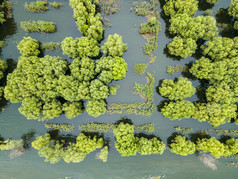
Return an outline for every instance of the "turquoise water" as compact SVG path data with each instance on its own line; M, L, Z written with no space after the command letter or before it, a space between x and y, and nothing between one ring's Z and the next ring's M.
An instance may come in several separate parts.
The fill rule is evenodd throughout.
M36 150L32 148L28 149L25 154L19 157L11 159L9 157L9 151L0 151L0 179L11 178L35 179L50 178L64 178L67 176L71 178L90 179L140 179L163 174L169 179L233 179L238 178L238 172L236 168L231 168L226 166L227 161L235 161L230 159L218 159L216 164L218 169L214 171L207 167L194 155L184 157L171 153L167 150L161 155L121 157L114 147L114 138L112 133L105 133L104 137L110 139L110 150L107 164L95 159L96 154L99 150L86 157L84 161L78 164L68 164L62 161L56 164L45 163L43 158L39 157ZM16 61L20 55L16 47L16 43L20 41L25 36L30 36L42 42L54 41L59 42L68 36L76 37L80 37L81 35L76 26L72 16L73 12L66 0L58 0L66 5L59 10L51 9L44 13L32 14L24 10L24 3L31 1L14 0L14 19L7 22L7 24L0 26L0 40L4 40L8 43L7 47L3 48L0 57L5 60L10 59ZM146 41L138 34L138 28L140 24L146 22L146 18L134 15L130 11L132 1L122 0L122 4L118 13L109 17L112 28L106 28L105 33L105 40L109 34L117 33L123 36L123 41L128 44L128 50L123 56L128 64L128 70L127 77L120 81L112 83L120 85L117 95L108 97L108 102L129 102L144 101L137 95L133 95L132 92L134 82L142 83L146 83L146 78L144 74L140 76L133 73L133 66L137 63L147 63L147 56L143 54L142 47ZM76 129L79 124L85 124L93 121L114 123L123 117L127 117L131 119L135 125L149 123L154 123L155 127L155 135L160 137L167 144L167 139L175 131L173 126L192 127L194 132L204 129L213 128L207 123L201 123L193 119L185 119L181 121L171 121L162 116L159 112L154 112L150 118L141 116L121 114L105 114L95 119L85 113L71 120L67 119L64 115L50 121L53 123L70 123L76 126L72 134L77 135L81 132ZM0 135L5 138L20 139L22 135L32 130L36 131L36 136L44 135L47 130L42 122L28 120L22 115L18 111L20 104L8 104L5 111L0 112ZM172 76L166 73L166 65L185 64L196 59L191 57L185 60L178 61L168 58L164 53L164 49L167 43L172 40L165 37L165 24L162 18L160 18L162 29L159 35L156 63L155 61L147 70L155 76L155 88L161 79L172 79L181 75L179 74ZM49 34L34 33L28 34L19 28L20 22L24 20L44 20L56 22L57 27L57 33ZM216 10L221 7L228 8L229 1L222 0L212 9ZM154 87L155 106L165 99L157 94ZM218 128L238 128L233 124L225 124ZM57 51L52 53L44 53L51 55L58 55L68 59ZM188 100L194 101L197 99L195 95ZM200 84L196 81L192 81L195 87ZM203 12L197 12L198 15Z

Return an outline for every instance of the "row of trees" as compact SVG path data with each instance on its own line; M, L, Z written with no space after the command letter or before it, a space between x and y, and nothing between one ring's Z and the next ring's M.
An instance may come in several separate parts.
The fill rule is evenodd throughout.
M0 59L0 81L4 76L4 72L6 71L7 67L7 65L4 60ZM4 90L4 88L1 84L0 87L0 101L3 94Z
M181 155L186 156L189 154L193 154L196 150L206 152L211 152L209 153L215 157L215 158L226 157L233 155L236 155L238 152L238 139L232 138L228 139L223 143L222 143L214 137L209 138L205 138L201 139L199 137L195 143L188 140L185 136L178 135L173 139L172 139L170 145L169 143L170 151L173 153Z

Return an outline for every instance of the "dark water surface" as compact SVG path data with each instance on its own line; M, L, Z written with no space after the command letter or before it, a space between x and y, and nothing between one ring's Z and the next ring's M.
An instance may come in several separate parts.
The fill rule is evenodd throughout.
M163 155L121 157L114 147L114 138L112 133L105 133L104 138L110 138L110 149L108 157L108 162L104 163L94 158L98 150L86 157L84 161L78 164L68 164L62 161L56 164L45 163L43 158L39 157L36 150L32 148L26 151L25 155L11 159L9 157L9 151L0 151L0 179L11 178L38 179L47 178L63 178L67 176L71 178L90 179L141 179L145 177L160 175L164 174L169 179L233 179L238 178L238 172L236 168L230 168L225 165L232 159L219 159L216 164L218 169L214 171L207 167L194 155L184 157L171 153L166 149ZM8 43L7 47L3 48L0 57L5 60L13 59L16 62L20 54L15 45L25 36L30 36L42 42L46 42L50 41L61 42L66 36L80 37L81 35L76 26L72 16L73 12L67 1L60 0L57 2L64 2L65 6L58 10L51 8L47 12L32 14L24 10L24 3L31 1L14 0L14 19L8 20L6 24L0 26L0 40L4 40ZM141 97L132 94L134 82L142 83L146 83L146 79L145 75L137 75L133 73L133 66L137 63L147 63L147 56L143 54L142 47L146 41L139 35L138 30L139 24L146 22L146 18L134 15L130 11L132 1L122 0L121 10L115 15L109 17L112 28L106 28L105 33L105 40L109 34L117 33L123 36L123 41L128 44L128 51L123 55L128 64L128 70L127 77L120 81L112 83L121 85L117 95L108 97L108 102L131 102L142 101ZM75 129L72 133L75 135L79 135L78 124L85 124L93 121L106 123L107 122L113 123L125 116L129 118L136 124L154 123L155 127L154 134L158 136L167 144L167 138L175 131L173 126L192 127L194 132L204 129L212 128L210 124L206 123L201 123L194 119L185 119L181 121L171 121L158 112L154 112L150 118L141 116L121 114L105 114L95 119L85 113L71 120L67 119L64 115L50 121L53 123L68 123L76 125ZM22 135L34 129L37 135L44 135L47 130L44 126L44 123L32 120L28 120L17 111L21 104L8 104L5 111L0 113L0 134L5 138L20 139ZM167 43L172 40L165 37L165 25L164 20L160 18L162 29L159 34L158 43L158 49L156 53L157 59L147 70L155 76L155 88L161 79L171 79L180 76L180 74L173 76L166 74L166 65L184 64L195 60L192 57L178 61L169 58L163 53ZM58 32L50 34L33 33L27 34L19 27L22 20L43 20L56 22ZM216 10L222 7L227 8L230 2L226 0L221 0L212 10ZM165 99L157 94L154 87L155 106ZM225 124L218 128L238 128L233 124ZM57 55L67 58L58 52L44 54ZM188 99L193 101L197 99L195 95ZM200 84L196 81L192 81L195 87ZM203 14L199 10L198 15Z

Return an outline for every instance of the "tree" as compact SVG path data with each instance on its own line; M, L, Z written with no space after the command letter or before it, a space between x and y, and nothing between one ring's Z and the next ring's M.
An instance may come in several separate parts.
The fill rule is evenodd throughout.
M39 52L40 54L39 48L39 44L37 40L33 39L30 37L24 37L22 41L20 41L20 42L17 46L18 49L22 55L23 56L27 57L30 56L38 56Z
M236 0L231 0L228 11L229 15L235 18L238 18L238 1Z
M221 0L206 0L207 3L212 4L214 5L220 1Z
M188 140L187 140L185 136L177 135L171 142L171 144L169 145L171 149L169 150L173 153L178 154L183 156L187 156L189 154L193 154L195 152L196 148L194 143Z
M127 68L127 64L123 58L121 57L115 57L114 60L114 62L112 70L113 76L114 76L114 80L120 80L126 77Z
M219 157L224 156L225 150L225 145L219 141L214 137L213 137L209 139L205 138L201 139L198 139L196 142L196 146L197 150L201 150L205 152L210 152L210 154L214 156L216 158L221 158Z
M196 0L175 0L177 1L171 0L166 0L166 2L164 6L163 7L165 14L166 15L171 17L177 14L188 14L190 16L194 16L198 8L198 1Z
M153 139L149 139L142 137L140 137L138 142L139 148L138 152L142 155L159 154L163 154L163 153L166 148L164 143L155 137L151 138Z
M104 54L107 55L114 56L112 57L119 56L123 56L124 52L128 50L127 44L124 44L122 41L122 36L118 35L119 34L115 34L113 35L109 35L107 40L101 48Z
M7 68L7 64L5 62L5 60L4 62L1 58L0 61L0 81L4 76L4 72L5 72ZM3 94L4 90L4 87L2 86L0 86L0 101Z
M108 146L106 146L102 149L101 150L99 156L99 160L100 158L103 162L107 162L108 154Z
M61 43L62 50L64 55L68 55L71 58L75 58L92 57L96 57L100 54L99 53L100 48L98 42L94 39L90 37L86 37L76 38L75 40L71 37L66 37Z
M179 56L183 58L188 58L186 57L190 56L195 53L195 51L197 47L196 41L191 38L189 38L185 39L178 36L174 37L172 42L170 42L167 46L170 54L177 56Z
M228 154L230 151L230 154L236 155L238 152L238 139L231 138L231 139L226 140L226 142L225 143L228 148L228 152L229 150Z
M120 123L117 128L116 127L113 131L113 133L116 138L115 144L115 148L118 150L121 155L121 156L125 156L136 155L136 154L138 150L138 146L137 142L139 139L134 137L134 126L129 124Z
M106 99L109 95L109 91L108 86L103 84L100 80L96 79L92 81L91 82L91 83L89 87L90 91L91 97L95 99Z
M166 117L172 120L179 119L177 120L181 120L183 118L189 118L193 115L195 108L193 103L189 101L183 100L178 100L174 102L165 103L164 107L161 109L161 113Z
M86 111L88 114L89 115L90 115L96 118L97 117L100 115L104 114L106 111L106 104L104 100L100 99L101 100L94 99L90 99L86 104Z
M174 100L183 99L189 97L190 97L195 93L196 89L192 86L192 82L188 81L188 79L187 78L179 77L179 78L177 81L168 79L163 80L161 87L159 87L159 91L161 95L170 99L170 100Z

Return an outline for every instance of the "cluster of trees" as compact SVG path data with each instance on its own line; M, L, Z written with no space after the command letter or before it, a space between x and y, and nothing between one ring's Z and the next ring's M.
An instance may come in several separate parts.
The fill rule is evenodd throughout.
M70 0L69 3L70 5L73 9L74 13L73 17L74 17L79 30L83 35L91 37L98 41L101 41L103 37L104 30L103 25L101 20L102 18L100 13L96 13L96 4L100 3L98 1L98 0L95 1L91 0Z
M201 58L194 63L189 71L196 77L199 79L204 79L208 80L209 84L205 91L207 103L196 103L196 109L193 117L201 121L207 121L215 127L230 121L237 118L236 109L237 111L237 105L235 104L238 100L238 95L237 90L238 88L237 83L238 59L237 52L238 38L231 39L226 37L217 37L217 38L207 41L206 45L202 47L204 56L207 56Z
M172 35L176 35L173 40L173 41L168 44L168 49L170 54L184 58L186 58L194 54L197 47L196 41L199 39L207 40L212 39L217 36L217 32L216 21L214 17L208 16L200 16L194 17L195 14L198 8L198 0L180 0L176 1L172 0L168 0L163 7L165 14L170 17L170 24L169 31Z
M238 19L238 1L236 0L231 0L228 11L229 15L237 19Z
M20 24L21 28L26 32L42 32L51 33L56 31L56 26L54 22L43 21L37 20L39 21L21 21Z
M9 139L5 140L0 140L0 150L7 150L18 149L23 146L23 140L16 140Z
M155 137L149 139L142 137L135 137L134 132L134 126L127 123L125 124L121 122L118 126L118 127L113 130L113 133L116 138L115 145L116 148L122 156L125 156L136 155L138 151L141 155L159 154L162 154L165 149L166 148L164 143L157 138Z
M103 57L95 63L95 61L87 56L93 57L92 53L96 53L88 46L91 40L87 41L88 37L83 37L78 40L78 44L82 44L81 48L77 48L77 52L73 51L75 59L73 61L70 65L66 61L59 57L54 57L46 56L42 58L38 58L39 52L39 43L34 39L27 37L22 40L17 46L22 55L19 59L17 67L7 78L7 85L5 89L5 98L14 103L18 102L22 102L22 106L18 110L29 119L33 119L48 120L59 116L60 114L65 113L66 117L71 119L82 113L84 106L82 100L88 100L86 106L86 111L90 115L96 117L106 112L106 104L105 100L109 95L109 86L105 83L109 83L113 80L120 80L125 77L127 70L127 65L123 58L119 56L112 57L112 56ZM62 43L62 48L65 52L65 46L65 39ZM99 51L99 47L96 45L96 52L98 56ZM116 44L119 46L126 46L121 42ZM86 45L83 43L86 38Z
M7 67L7 65L4 60L0 59L0 81L4 76L4 72L6 71ZM3 95L4 89L4 87L0 85L0 101L2 96Z
M73 142L68 142L62 138L63 139L52 139L52 138L49 133L47 133L43 136L38 136L35 141L32 142L32 147L39 151L38 152L39 156L43 157L45 158L45 162L49 162L53 164L59 162L62 158L65 162L70 163L70 162L77 163L78 163L84 160L85 157L90 153L103 146L103 138L98 138L97 136L91 137L86 135L82 133L76 138L76 142L72 143Z
M9 2L8 0L4 0L0 2L1 3L0 6L0 24L3 24L6 20L8 18L12 18L12 14L13 6L12 2Z

